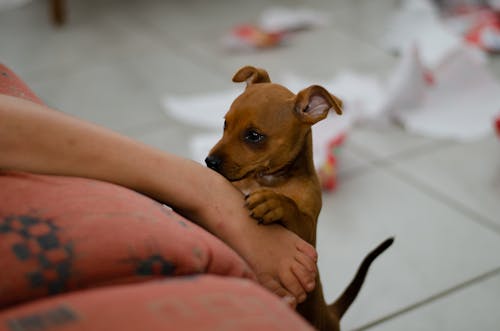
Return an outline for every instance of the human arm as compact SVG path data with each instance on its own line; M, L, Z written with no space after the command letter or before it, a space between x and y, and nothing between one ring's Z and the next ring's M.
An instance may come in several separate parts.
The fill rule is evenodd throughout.
M274 292L283 296L291 293L301 301L305 294L304 289L311 290L316 276L315 253L314 249L292 233L279 226L259 226L248 216L241 193L221 176L197 163L158 150L106 129L22 99L0 95L0 169L18 170L46 174L85 177L109 182L129 188L163 202L213 233L243 256L256 272L260 282Z

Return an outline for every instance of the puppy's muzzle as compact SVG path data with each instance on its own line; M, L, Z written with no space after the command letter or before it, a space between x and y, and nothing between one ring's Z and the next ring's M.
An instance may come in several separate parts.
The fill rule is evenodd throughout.
M210 168L218 172L219 172L221 164L222 164L222 160L220 157L213 155L209 155L205 160L206 165Z

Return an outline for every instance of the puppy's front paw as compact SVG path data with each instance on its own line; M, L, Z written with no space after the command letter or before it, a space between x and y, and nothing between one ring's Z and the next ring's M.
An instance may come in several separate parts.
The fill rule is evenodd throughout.
M285 208L287 203L287 198L284 196L271 190L265 189L260 189L249 194L246 198L246 205L249 210L252 217L256 219L261 223L268 224L280 221L283 221Z

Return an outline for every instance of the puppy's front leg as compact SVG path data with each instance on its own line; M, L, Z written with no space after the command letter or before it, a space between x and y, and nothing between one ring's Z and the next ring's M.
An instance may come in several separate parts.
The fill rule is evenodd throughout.
M268 224L276 222L279 222L292 231L297 232L297 227L301 214L295 202L290 198L282 194L273 191L269 189L259 189L249 194L246 198L246 203L247 207L250 211L251 216L259 221L259 223Z

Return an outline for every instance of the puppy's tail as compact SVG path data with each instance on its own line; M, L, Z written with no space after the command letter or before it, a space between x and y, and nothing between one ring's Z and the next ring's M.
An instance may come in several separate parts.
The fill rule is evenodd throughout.
M359 267L355 276L352 280L348 286L341 295L337 299L333 304L329 305L329 310L340 320L341 318L353 302L358 294L361 288L370 266L373 261L382 253L389 247L391 246L394 241L393 237L387 239L383 242L366 256Z

